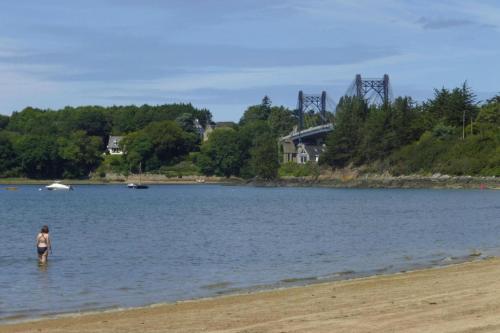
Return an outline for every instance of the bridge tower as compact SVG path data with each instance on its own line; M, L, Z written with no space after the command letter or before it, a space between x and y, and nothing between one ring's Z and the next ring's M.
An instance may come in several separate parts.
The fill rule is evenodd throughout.
M382 102L382 104L390 103L391 98L390 85L389 81L389 77L386 73L382 78L362 78L360 74L357 74L355 78L354 83L352 89L354 93L349 95L355 95L368 101L372 103Z
M298 129L300 130L304 129L305 123L305 115L309 113L313 114L318 111L321 121L321 124L325 124L327 121L326 111L327 109L327 96L326 91L322 91L321 95L313 94L304 94L302 90L298 94L297 109L298 125Z

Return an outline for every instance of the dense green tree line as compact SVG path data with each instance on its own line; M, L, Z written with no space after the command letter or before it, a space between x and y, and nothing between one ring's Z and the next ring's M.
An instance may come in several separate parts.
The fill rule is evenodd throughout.
M445 89L435 90L433 98L419 105L415 103L408 97L396 99L393 103L380 106L366 105L363 100L353 97L344 97L339 103L334 130L326 141L327 151L322 157L321 162L334 168L342 168L348 166L364 166L368 171L382 172L387 171L397 174L428 173L444 173L454 175L493 175L500 176L500 97L498 96L480 105L471 89L464 83L462 87L451 90Z
M86 178L102 164L106 144L110 135L120 135L125 136L123 143L128 145L125 156L113 159L112 163L116 170L123 172L135 171L141 162L146 170L157 170L160 166L174 164L180 161L191 151L199 149L200 138L195 127L195 118L203 126L211 122L211 115L208 110L195 108L189 104L156 105L103 107L97 106L69 107L59 110L45 110L28 107L19 112L15 112L10 116L0 116L0 177L59 178Z
M162 121L160 122L153 122L141 130L133 132L125 137L121 144L126 152L124 156L125 160L132 171L137 171L138 166L142 165L145 171L153 171L158 170L164 165L171 165L181 161L188 153L197 149L197 144L200 138L194 133L183 130L181 126L173 121Z
M244 113L237 126L233 128L220 128L211 133L207 142L202 145L200 153L196 157L197 164L202 172L207 175L230 176L237 176L245 178L257 177L263 179L273 179L277 177L279 167L278 138L288 133L297 122L293 112L283 107L272 106L270 100L266 95L260 105L250 106Z
M288 134L298 121L293 111L281 106L273 106L267 95L260 104L248 107L239 122L233 126L216 127L204 143L196 128L195 118L203 127L212 123L210 111L187 104L100 107L100 106L69 107L59 110L43 110L29 107L10 116L0 116L0 177L61 178L86 178L92 173L103 175L109 172L125 174L138 171L140 165L143 171L178 175L198 173L217 176L270 179L283 175L320 174L318 166L298 168L279 164L279 137ZM500 95L481 103L467 85L456 88L435 90L432 98L420 104L407 97L400 97L384 105L367 105L363 99L345 96L339 102L334 120L334 129L326 140L327 151L320 158L321 165L333 168L358 167L370 172L390 172L394 174L433 173L439 172L454 175L500 175ZM104 156L105 146L110 135L120 135L125 137L120 143L126 153L122 156Z

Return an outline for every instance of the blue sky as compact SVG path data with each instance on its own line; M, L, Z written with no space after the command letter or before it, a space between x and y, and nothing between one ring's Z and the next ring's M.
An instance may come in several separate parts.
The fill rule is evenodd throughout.
M216 121L238 120L248 105L258 104L264 95L270 95L274 105L295 106L299 88L308 93L319 93L325 89L334 101L344 94L357 72L366 77L380 77L385 73L390 74L394 95L411 95L419 101L431 97L434 88L459 86L466 79L481 100L500 92L500 4L495 1L455 1L335 0L220 1L100 0L72 1L59 0L3 1L0 5L0 113L5 114L31 106L56 109L67 105L159 104L177 102L189 102L198 107L206 107L212 112Z

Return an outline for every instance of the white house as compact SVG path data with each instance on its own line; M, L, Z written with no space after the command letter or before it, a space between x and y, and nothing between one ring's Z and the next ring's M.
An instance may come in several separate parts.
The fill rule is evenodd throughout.
M112 155L121 155L124 153L123 152L119 144L120 142L123 138L123 136L110 136L109 139L108 143L107 148L108 153Z
M316 162L316 164L319 160L319 156L325 151L325 146L311 145L307 145L303 143L299 143L297 146L297 150L296 161L299 164L304 164L310 161Z

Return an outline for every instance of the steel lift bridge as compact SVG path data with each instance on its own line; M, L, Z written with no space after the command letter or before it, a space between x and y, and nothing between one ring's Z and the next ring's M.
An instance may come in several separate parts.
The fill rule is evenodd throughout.
M297 124L289 135L280 138L283 154L283 162L292 162L304 163L310 160L317 160L319 155L324 149L324 141L326 137L334 128L335 112L338 110L333 101L324 90L321 94L306 94L302 91L299 91L295 113L297 121ZM345 96L356 96L364 99L368 105L389 103L392 98L392 94L389 82L389 77L387 74L380 78L371 78L363 79L360 74L356 74L355 78L346 91Z

